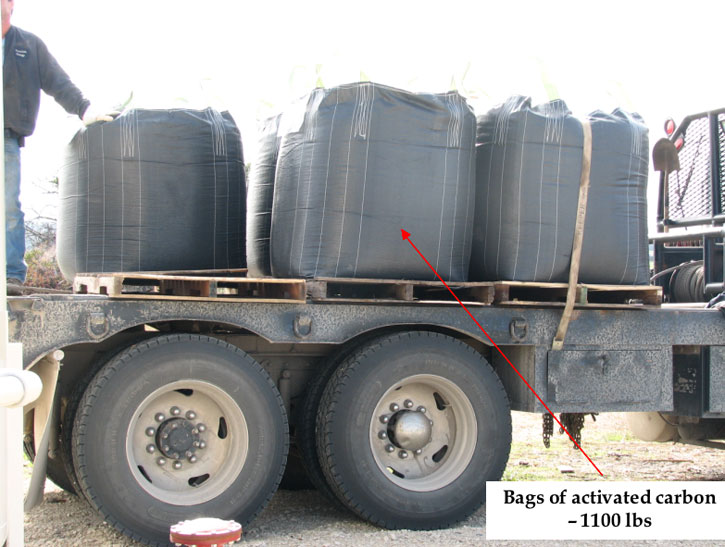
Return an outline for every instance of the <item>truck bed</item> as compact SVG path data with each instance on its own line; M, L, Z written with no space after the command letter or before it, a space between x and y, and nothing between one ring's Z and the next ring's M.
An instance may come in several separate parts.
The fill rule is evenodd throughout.
M541 411L539 403L495 352L490 352L490 342L438 281L283 280L234 278L234 295L225 294L228 277L197 276L187 281L165 274L113 274L94 276L99 283L75 285L111 294L34 295L10 299L10 340L22 342L26 368L54 350L77 346L99 344L132 331L168 330L211 331L228 340L252 334L273 345L289 344L292 349L321 344L330 348L367 333L396 328L424 328L450 333L480 347L500 374L515 410ZM675 410L672 393L673 355L688 347L704 348L725 342L725 321L719 311L660 304L660 287L581 286L562 353L550 349L562 312L566 284L493 283L457 283L452 287L495 342L554 411L567 412ZM725 355L720 363L711 364L712 374L723 375ZM725 412L713 393L710 412ZM173 285L178 294L170 294L164 289Z

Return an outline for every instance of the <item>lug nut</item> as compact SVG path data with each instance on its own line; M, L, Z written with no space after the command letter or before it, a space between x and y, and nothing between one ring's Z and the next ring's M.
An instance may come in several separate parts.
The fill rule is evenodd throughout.
M200 442L198 441L194 441L193 444L194 447L199 448L200 446Z
M200 423L200 424L197 425L197 428L199 432L203 432L206 431L206 427L205 425Z
M397 412L400 408L398 404L396 403L391 403L390 407L389 407L392 412Z
M150 437L151 437L155 435L156 431L154 427L148 427L147 429L146 427L145 434Z
M170 414L174 416L178 416L181 412L181 410L177 407L175 406L170 408Z
M174 469L177 470L181 469L182 465L183 464L179 461L174 461L173 466Z
M194 463L197 461L197 456L193 455L188 458L188 461L193 464Z
M168 433L163 433L161 437L164 440L168 439L169 435Z
M196 414L193 410L190 410L186 412L186 418L190 420L194 420L195 419L197 415Z
M422 449L418 448L420 449L416 449L415 452L416 455L421 455L422 453Z
M177 423L179 422L173 422L171 425L171 429L174 430L172 429L177 429L179 424Z
M391 453L395 450L395 447L391 444L387 444L385 448L386 452Z
M399 457L402 459L406 459L408 456L408 455L407 451L403 450L402 449L399 453Z
M185 453L185 456L188 458L190 458L193 454L194 453L189 450L188 449Z
M148 444L146 448L147 453L152 454L156 451L156 449L155 445L152 444Z
M163 451L168 453L170 449L169 445L163 445L162 449Z
M378 434L378 438L381 439L387 439L388 436L386 431L380 431Z
M408 399L404 401L404 406L409 409L413 407L414 404L412 400Z
M417 409L417 411L422 413L426 413L426 408L423 406L419 406Z
M155 420L160 423L161 421L162 423L165 419L165 415L162 413L157 413L155 416Z
M200 441L199 444L199 448L201 449L205 449L207 445L205 441Z
M180 460L180 454L177 452L173 454L174 458L178 460L179 458Z
M162 457L159 457L156 461L159 466L162 466L166 464L166 459Z
M381 423L386 424L389 422L389 416L385 415L382 416L381 415L379 419Z

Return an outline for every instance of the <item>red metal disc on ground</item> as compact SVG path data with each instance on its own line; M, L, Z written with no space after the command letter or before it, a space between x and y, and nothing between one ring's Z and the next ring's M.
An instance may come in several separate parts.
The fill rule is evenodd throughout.
M214 545L221 545L239 540L242 534L242 527L239 523L215 518L199 518L191 520L182 521L170 527L170 540L175 543L186 545L194 545L200 547L204 547Z

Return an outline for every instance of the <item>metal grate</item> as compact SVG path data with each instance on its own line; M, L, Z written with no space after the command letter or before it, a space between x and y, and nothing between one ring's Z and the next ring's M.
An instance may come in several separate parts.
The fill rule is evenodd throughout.
M720 181L721 189L720 193L721 203L721 211L725 211L725 193L722 188L725 177L725 113L718 114L718 125L719 153L719 176L718 180Z
M679 153L680 170L672 173L669 178L669 218L675 220L712 216L710 140L709 122L707 116L691 121L684 134L684 144Z

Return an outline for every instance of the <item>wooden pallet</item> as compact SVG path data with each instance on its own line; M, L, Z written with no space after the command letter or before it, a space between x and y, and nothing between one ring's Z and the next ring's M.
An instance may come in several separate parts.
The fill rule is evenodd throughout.
M436 281L341 278L319 278L315 280L263 278L257 279L244 277L245 270L158 272L78 274L72 287L76 294L102 294L114 298L187 299L281 302L325 302L458 304L443 283ZM562 306L566 298L567 283L543 283L501 281L493 282L448 283L460 300L469 305ZM578 306L602 307L640 305L660 305L662 301L662 287L579 284L577 288L576 301Z
M458 303L441 282L398 280L337 278L321 278L307 281L307 295L312 301L327 302L377 302ZM535 305L556 306L564 304L568 287L567 283L542 283L507 281L494 282L448 283L456 294L465 304L490 305ZM660 305L662 301L662 287L578 284L575 303L580 306L620 307L634 305Z
M193 270L175 270L149 271L138 272L146 275L162 275L185 276L190 276L233 277L247 277L247 268L231 268L229 269L215 269ZM80 275L100 275L98 274L77 274Z
M603 285L593 284L577 284L576 305L630 305L634 304L658 306L662 304L662 288L658 286ZM494 298L494 304L518 304L565 303L568 285L564 283L545 283L506 281L494 282L495 293Z
M307 295L313 301L336 302L389 303L458 303L446 288L440 281L427 281L347 278L319 278L307 281ZM448 284L465 304L490 305L494 299L494 284L485 282L468 283L456 283L452 282Z
M257 279L238 276L214 275L206 275L211 272L191 271L179 276L177 272L153 272L78 274L74 280L73 289L75 293L86 294L102 294L113 298L199 300L220 300L242 302L250 301L281 302L305 302L305 281L301 279ZM222 274L231 272L221 270ZM245 272L234 271L241 274Z

